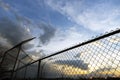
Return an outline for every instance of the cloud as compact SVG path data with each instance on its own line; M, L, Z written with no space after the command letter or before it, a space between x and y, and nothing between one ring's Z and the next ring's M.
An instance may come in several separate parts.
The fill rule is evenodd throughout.
M52 40L50 39L54 37L56 30L55 28L50 25L49 25L45 23L39 23L38 25L38 29L39 27L43 32L44 33L40 35L40 40L42 43L43 44L49 43L50 40Z
M8 43L6 39L0 36L0 46L2 47L10 47L13 46L9 43ZM6 46L6 45L7 45L8 46Z
M76 0L72 1L73 0L67 1L62 0L58 1L60 0L53 1L55 0L50 0L45 3L48 5L53 9L57 11L65 16L70 20L74 22L79 25L82 25L83 27L93 31L97 31L101 32L106 31L117 28L119 27L120 23L119 24L120 18L119 20L120 14L119 14L120 12L120 6L115 4L118 2L116 1L97 1L97 0L93 2L93 0L92 1L86 0L78 0L80 1Z
M25 23L28 23L29 21L30 20L24 17L25 16L21 16L15 11L16 10L9 5L10 4L5 3L1 0L0 2L0 6L2 10L0 11L2 12L1 15L4 14L4 16L0 16L1 17L0 22L0 26L1 26L0 30L0 34L1 38L5 39L7 43L8 43L14 46L15 45L21 42L22 41L32 37L31 33L28 31L29 26L27 29L24 27Z
M88 74L87 73L87 77L115 77L116 76L117 77L118 76L117 71L114 71L117 69L113 68L107 67L109 68L106 67L104 68L100 68Z
M46 45L41 47L42 51L43 49L45 54L46 52L47 54L56 52L57 51L62 50L71 46L78 44L78 43L83 41L84 40L85 40L91 36L89 36L90 34L83 32L80 30L75 26L74 26L72 27L71 27L67 29L63 30L61 29L57 29L54 37L50 40L49 44ZM59 46L56 46L57 45Z
M6 43L10 43L8 44L4 44L7 45L12 45L13 46L19 43L24 40L31 38L33 36L28 32L27 32L25 28L21 27L19 24L14 22L9 19L5 18L4 18L0 20L0 27L1 25L0 34L1 38L2 38L6 40ZM1 44L3 44L2 42Z
M88 64L83 62L82 60L58 60L54 62L54 63L62 65L66 65L76 67L74 68L79 68L83 70L88 70Z
M1 27L0 31L1 37L6 38L9 43L13 45L14 45L26 39L30 38L34 36L40 37L40 44L42 46L41 44L45 44L49 43L50 39L53 38L54 35L56 30L53 26L48 24L44 22L40 22L39 24L35 22L29 18L24 16L21 16L20 13L19 13L15 10L17 9L13 7L6 3L2 1L0 1L0 7L4 10L0 11L3 12L0 14L5 14L6 17L5 18L2 16L0 17L2 17L0 21L0 25L5 27ZM27 45L25 45L27 46L23 48L27 48L25 49L30 48L33 46L37 44L31 44L31 43ZM8 29L9 31L10 34L8 34ZM34 35L37 34L38 34L39 32L39 35ZM37 43L38 45L38 42L36 42ZM38 41L37 39L36 41Z
M3 0L0 0L0 8L1 6L4 10L8 11L10 8L10 6L2 1Z
M71 27L65 30L61 29L57 29L51 25L44 22L40 22L38 23L34 22L34 19L31 19L27 17L23 16L21 16L16 10L18 9L10 6L10 5L3 2L2 1L1 5L4 10L4 7L9 6L7 12L6 12L12 23L13 23L18 26L20 26L21 32L24 31L25 33L23 34L30 34L30 36L35 36L39 37L40 40L35 41L35 43L34 45L40 44L39 45L38 47L40 47L39 49L44 51L44 53L48 53L57 51L73 45L77 44L77 43L82 41L88 38L89 36L89 34L84 32L83 31L78 29L78 27L74 26ZM27 48L24 49L28 49L32 47L30 46L34 46L30 44ZM14 31L12 33L14 32L15 33L19 31ZM55 45L60 45L58 46L53 46ZM10 13L11 15L8 14ZM9 35L11 35L10 33ZM7 33L6 34L7 36ZM86 35L88 36L85 36ZM38 42L39 41L41 42Z

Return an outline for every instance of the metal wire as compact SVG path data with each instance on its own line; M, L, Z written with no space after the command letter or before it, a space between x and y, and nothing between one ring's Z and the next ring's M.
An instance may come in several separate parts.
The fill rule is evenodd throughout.
M88 79L94 79L92 80L98 79L96 80L103 79L116 78L120 78L120 31L118 28L118 30L110 32L111 33L105 33L105 34L90 40L79 44L61 51L55 53L47 56L41 59L39 59L33 62L21 67L17 68L14 72L15 75L13 79L15 80L18 79L38 79L38 80L42 79L51 80L49 79L64 80L62 79L68 80L72 80L77 79L75 80ZM39 63L40 61L40 65ZM38 71L39 70L41 71Z
M0 66L0 80L6 78L12 78L14 74L14 71L18 68L23 66L24 65L30 63L28 62L32 63L30 62L34 60L28 55L28 54L23 51L22 46L24 44L29 41L33 40L35 38L33 38L23 41L17 45L3 53L1 57Z

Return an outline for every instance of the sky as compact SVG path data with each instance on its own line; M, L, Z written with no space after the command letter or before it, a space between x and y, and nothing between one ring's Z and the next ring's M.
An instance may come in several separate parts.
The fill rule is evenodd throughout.
M120 28L120 0L0 0L0 47L7 49L8 49L19 43L24 40L34 37L36 37L36 39L28 43L28 45L24 47L25 51L32 55L33 58L36 59L52 54L55 52L59 51L74 45L85 41L89 39L91 39L92 36L96 36L102 34L100 33L110 32L111 30L115 30L116 28ZM80 67L80 73L82 68L84 73L84 68L88 70L88 67L94 63L94 67L95 66L97 65L97 61L95 64L94 61L95 58L89 62L89 61L84 59L86 55L82 55L82 53L81 52L80 60L64 60L56 61L55 63L59 64L57 65L62 65L63 63L69 65L68 69L76 69L76 68L72 68L74 67L79 66ZM82 62L80 63L86 66L84 66L76 65L76 62ZM95 45L99 47L101 43L98 42L97 44L95 43L90 46ZM104 54L103 56L102 53L98 55L101 56L101 60L104 60ZM88 56L92 56L92 55L93 54L88 54ZM75 65L71 63L69 63L69 61L74 63ZM98 71L99 70L99 66L97 66ZM101 50L105 50L102 47ZM72 52L71 54L68 54L73 56ZM113 54L114 57L117 54ZM74 66L71 68L70 64L71 65ZM74 56L77 54L75 52ZM95 55L92 57L96 57L96 55ZM65 73L69 75L71 74ZM107 41L110 42L111 40ZM88 61L88 63L84 63L87 62ZM110 58L109 56L108 59ZM107 66L109 69L108 65Z
M19 43L22 40L24 40L35 36L36 37L40 39L34 40L38 42L34 46L39 45L35 48L37 53L38 52L43 51L41 52L47 53L49 54L63 49L74 45L89 39L93 36L99 35L99 34L103 33L108 32L117 28L119 28L120 22L119 24L120 18L119 20L120 14L120 4L119 6L120 2L119 0L72 0L47 0L49 1L43 0L17 0L0 0L0 16L1 22L2 20L1 25L5 25L3 23L3 19L7 21L9 23L17 25L17 27L11 27L13 26L4 28L6 27L1 26L1 37L8 40L12 45ZM9 32L16 35L12 35L11 35L7 33L7 29L11 31ZM15 38L14 36L18 36L19 36L18 40L14 40ZM17 32L21 34L14 34ZM16 30L19 28L19 32ZM12 40L17 41L13 43L14 42ZM60 45L58 46L53 46L55 45ZM20 32L23 31L23 33Z

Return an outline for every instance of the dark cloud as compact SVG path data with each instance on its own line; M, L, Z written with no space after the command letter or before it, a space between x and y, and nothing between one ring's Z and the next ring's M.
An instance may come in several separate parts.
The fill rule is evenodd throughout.
M43 29L43 33L40 37L40 41L43 43L41 44L47 44L51 39L52 38L54 37L56 30L55 28L48 24L42 23L41 22L38 26L42 31Z
M48 44L50 40L54 37L56 29L50 25L46 24L48 23L43 23L41 22L38 24L33 21L29 18L24 16L21 16L20 13L19 13L10 5L2 1L0 1L0 28L0 46L4 48L8 49L14 46L22 41L23 41L30 38L34 37L34 34L32 31L34 31L36 27L38 29L39 27L39 32L37 29L36 35L37 32L41 34L37 35L37 37L39 37L40 42L40 46L41 48L43 44ZM33 48L35 48L36 44L37 43L33 43L35 42L34 40L32 43L28 42L28 43L23 45L22 48L25 50L29 50ZM29 53L32 54L34 53L34 55L39 54L40 54L44 56L41 52L42 52L44 51L40 50L42 51L40 52L37 52L34 50ZM6 46L10 45L9 46L9 47ZM42 31L43 33L40 32Z
M27 23L26 26L29 22L30 24L30 20L24 17L19 15L15 10L15 9L10 6L9 4L5 3L2 1L0 1L1 14L0 12L0 14L3 16L0 16L1 17L0 20L0 38L6 39L7 43L8 43L14 46L15 45L21 42L22 41L32 37L31 33L27 31L27 30L24 26L25 24L23 23ZM0 44L2 44L1 42Z
M9 42L13 45L17 44L18 43L19 43L24 40L32 37L24 28L19 25L20 24L15 23L9 19L8 18L4 18L0 20L0 27L1 25L0 31L0 35L4 38L6 38L8 42Z
M46 23L41 23L41 22L37 25L30 19L24 16L20 16L20 14L12 7L8 4L3 2L4 1L0 1L0 8L2 8L3 9L1 14L5 14L3 15L7 17L6 18L0 19L0 26L1 26L0 30L0 34L2 37L7 39L7 41L8 41L13 45L14 45L26 39L31 38L33 34L32 33L31 31L36 27L40 29L40 31L43 31L43 34L38 35L40 38L40 46L42 42L42 44L45 44L49 43L49 42L54 35L56 30L55 28L50 25L49 25ZM34 45L29 45L31 44L27 45L27 47L23 47L27 49L28 49L32 47Z
M57 64L66 65L76 67L74 68L79 68L85 70L89 69L88 68L88 64L83 62L82 60L59 60L54 62Z

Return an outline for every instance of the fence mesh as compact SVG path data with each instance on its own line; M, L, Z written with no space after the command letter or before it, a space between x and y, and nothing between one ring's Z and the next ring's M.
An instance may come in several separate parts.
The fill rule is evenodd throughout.
M19 68L16 69L16 71L14 71L14 76L13 78L14 80L19 79L39 79L37 80L44 79L55 79L59 80L67 79L65 80L82 79L99 79L120 78L120 30L118 30L117 33L107 33L111 35L109 35L99 38L96 40L89 41L85 44L68 49L70 50L65 50L57 53L56 55L52 55L38 60L32 63L25 66L21 67L22 63L20 64L18 64ZM54 46L56 46L55 44Z
M44 60L43 59L44 65L43 63L44 67L42 67L41 72L42 75L40 76L43 78L72 78L77 79L81 78L84 79L101 78L119 78L120 76L120 33L118 33L98 40L87 44L67 51L52 57L48 58Z
M42 77L47 78L53 78L57 77L66 78L101 78L120 77L120 34L116 34L111 36L89 43L86 45L81 46L70 50L62 53L58 55L51 57L48 59L46 59L46 64L43 69L42 72Z
M7 78L11 78L13 76L14 72L16 69L21 67L27 64L32 62L33 60L27 53L26 54L22 48L23 46L22 47L23 44L22 43L26 43L28 41L24 42L23 40L23 42L8 50L6 52L2 53L0 53L0 57L1 55L0 60L0 80L3 79ZM29 42L31 40L30 38ZM34 39L33 37L32 39Z

